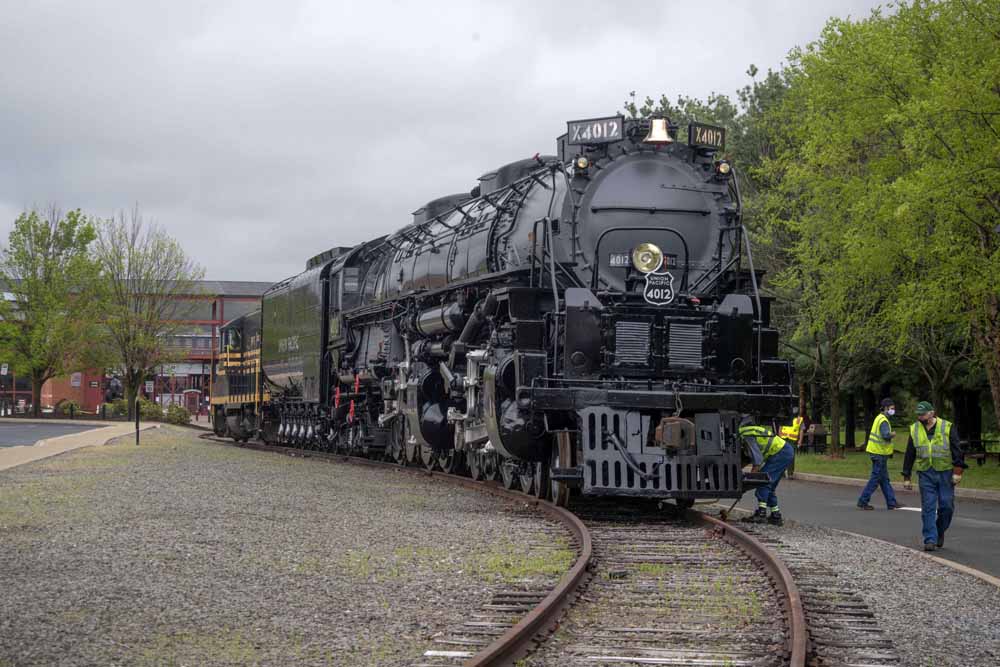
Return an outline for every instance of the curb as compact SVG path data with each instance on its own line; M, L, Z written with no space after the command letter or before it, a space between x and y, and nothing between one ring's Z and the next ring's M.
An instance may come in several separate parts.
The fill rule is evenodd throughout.
M16 417L0 417L0 424L60 424L90 426L113 426L127 422L123 421L92 419L28 418Z
M919 549L898 544L884 539L819 524L800 522L791 520L799 524L819 527L840 533L862 538L869 539L897 548L909 551L917 555L959 572L969 575L1000 589L1000 579L981 570L938 556L932 555ZM733 509L733 514L740 513L751 514L747 509L737 507ZM722 504L716 506L726 509Z
M135 431L129 431L129 432L109 438L101 445L93 445L96 446L104 446L114 444L125 439L134 440L135 436ZM154 422L152 423L146 423L146 425L142 425L139 430L141 432L162 428L163 424Z
M863 488L869 480L863 479L833 476L808 473L795 472L791 480L800 481L858 487ZM955 495L959 498L1000 501L1000 492L987 490L959 488L955 488ZM916 490L909 492L897 487L895 482L893 488L897 492L918 494Z

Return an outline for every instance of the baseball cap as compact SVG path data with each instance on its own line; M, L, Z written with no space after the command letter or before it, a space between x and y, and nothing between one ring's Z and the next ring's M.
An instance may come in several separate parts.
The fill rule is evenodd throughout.
M919 401L916 407L916 415L923 415L934 410L933 406L930 402L924 401Z

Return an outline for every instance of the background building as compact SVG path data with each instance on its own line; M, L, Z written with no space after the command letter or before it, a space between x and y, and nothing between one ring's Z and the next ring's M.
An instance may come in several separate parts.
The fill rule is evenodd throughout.
M183 357L178 362L161 366L154 376L148 379L141 393L146 397L166 405L173 403L183 405L193 413L203 411L208 402L213 361L219 349L218 334L220 326L226 322L259 308L262 294L274 283L263 282L203 280L196 283L196 294L184 297L184 318L178 331L168 339L168 346ZM96 411L103 400L108 378L100 371L75 373L49 381L43 387L41 399L43 408L53 408L63 401L73 400L85 411ZM15 406L20 399L30 404L30 381L17 377L17 394L7 393ZM9 388L13 380L11 376L0 376L0 388Z

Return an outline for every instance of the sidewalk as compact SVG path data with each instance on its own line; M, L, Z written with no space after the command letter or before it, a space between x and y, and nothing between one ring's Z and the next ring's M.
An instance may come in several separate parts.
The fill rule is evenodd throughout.
M795 472L791 479L807 482L814 482L863 488L869 480L865 479ZM1000 501L1000 491L996 491L977 489L967 489L959 485L955 490L956 497L961 498L996 501ZM893 480L894 487L897 491L903 487L899 481ZM917 486L915 477L913 487Z
M111 423L100 421L70 420L30 420L18 418L12 420L0 419L0 423L40 423L63 423L81 425L95 425L104 427L40 440L32 445L20 445L0 448L0 471L27 463L53 456L82 447L102 445L120 437L135 436L135 423ZM140 430L155 428L160 424L147 422L140 425Z

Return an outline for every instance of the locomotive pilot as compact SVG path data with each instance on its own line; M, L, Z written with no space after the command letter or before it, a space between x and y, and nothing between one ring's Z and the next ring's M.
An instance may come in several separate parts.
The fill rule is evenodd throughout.
M769 484L756 489L755 494L759 505L750 520L756 522L767 522L774 525L782 525L783 521L775 491L785 471L794 460L794 448L783 439L774 434L773 430L765 426L755 425L752 415L744 414L741 419L738 431L752 462L752 472L760 471L768 474Z

